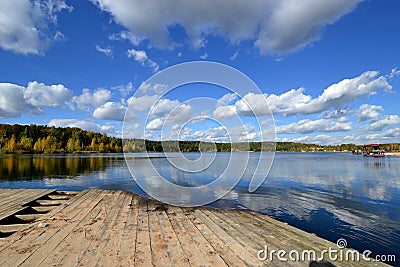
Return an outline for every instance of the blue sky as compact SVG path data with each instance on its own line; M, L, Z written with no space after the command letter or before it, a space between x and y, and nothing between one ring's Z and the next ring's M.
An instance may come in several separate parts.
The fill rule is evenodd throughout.
M241 140L263 140L262 132L272 127L264 113L257 114L258 122L243 110L243 100L254 110L266 110L264 103L258 99L265 99L274 116L277 141L294 141L323 144L389 142L400 142L400 118L398 110L400 79L400 30L400 2L393 0L337 0L328 2L323 0L247 1L235 0L183 1L95 0L90 1L32 0L1 0L0 5L0 123L43 124L62 127L75 126L121 137L124 116L130 102L127 117L132 136L159 139L162 133L165 138L172 136L173 129L181 129L177 136L181 139L196 139L214 141ZM262 91L258 94L245 94L233 99L224 88L207 84L196 84L185 86L164 96L157 95L157 88L167 84L144 84L153 88L152 95L139 95L138 88L154 74L176 64L201 60L213 61L234 67L252 79ZM226 95L223 109L217 104L184 102L201 96L217 100ZM158 112L149 113L151 106L141 107L146 104L157 104ZM229 112L239 116L241 123L233 123ZM186 123L199 115L205 117L196 123ZM156 96L161 97L159 102L144 101ZM175 108L173 119L166 119ZM161 125L166 126L164 133Z

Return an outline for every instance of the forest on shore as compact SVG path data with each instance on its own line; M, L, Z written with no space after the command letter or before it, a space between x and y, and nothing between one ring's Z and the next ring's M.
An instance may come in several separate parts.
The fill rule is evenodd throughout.
M152 152L175 152L179 151L186 152L211 151L223 152L238 151L273 151L273 150L285 152L298 152L305 151L309 152L328 151L343 151L362 150L363 146L352 144L330 145L309 144L290 142L281 142L271 143L267 142L233 143L207 143L196 141L168 141L164 142L138 139L132 139L124 141L120 138L108 136L107 134L83 130L79 128L61 127L52 127L40 125L20 125L0 124L0 153L34 153L38 154L45 153L100 153L141 152L145 151ZM400 144L381 144L381 148L387 151L400 151Z

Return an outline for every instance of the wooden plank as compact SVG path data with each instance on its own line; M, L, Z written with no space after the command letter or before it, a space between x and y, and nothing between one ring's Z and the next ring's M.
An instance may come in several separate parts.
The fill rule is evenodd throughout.
M118 259L118 254L123 233L124 228L128 218L130 208L130 204L132 201L132 195L124 192L125 199L122 205L119 209L118 214L114 220L114 222L109 227L109 232L108 236L105 235L96 252L98 254L86 265L105 266L115 266L122 263Z
M147 200L140 197L138 205L138 216L137 229L136 246L134 262L134 266L152 266L152 260L151 247L149 231L149 223L147 209L148 211Z
M15 214L14 216L19 219L27 222L32 222L44 216L42 215L44 214Z
M237 256L249 266L261 266L262 264L254 255L253 251L250 251L235 239L223 230L223 229L207 216L203 213L204 209L196 209L195 212L196 216L210 229L233 251L234 251Z
M22 192L17 194L14 198L10 199L9 199L7 203L2 202L0 206L0 220L5 218L9 216L18 209L37 199L49 194L53 192L55 192L55 190L39 190L27 189Z
M262 249L267 245L270 251L273 250L278 251L281 249L287 249L287 251L295 250L300 251L306 249L313 249L311 248L306 248L297 246L291 242L286 235L282 235L280 239L274 237L277 235L270 235L266 237L263 231L259 231L257 227L253 225L251 219L245 221L243 217L235 211L213 210L207 211L211 213L218 218L221 226L228 232L233 236L246 247L250 247L253 249L254 257L257 257L257 252ZM305 263L294 261L289 263L292 266L303 266ZM281 263L272 261L273 262L268 262L268 266L277 266Z
M212 247L201 235L182 211L180 207L169 206L167 213L173 227L177 235L181 245L186 257L188 257L190 265L199 266L227 266L223 259L218 256L215 251Z
M39 223L35 223L31 226L37 228L27 233L24 238L19 240L2 251L2 253L10 253L13 257L6 258L4 262L2 258L0 264L1 265L15 266L23 263L33 255L38 253L40 255L47 255L77 224L90 213L93 208L100 202L103 196L97 191L89 194L85 201L80 208L74 209L66 214L67 215L59 220L52 220L54 221L47 220L42 222L39 224L46 225L48 222L48 227L38 227ZM90 197L97 192L97 198ZM19 234L24 234L24 231L16 233Z
M53 195L55 194L51 194L47 196L49 198L53 200L68 200L72 197L74 196L72 195L61 194Z
M102 205L100 203L105 195L103 191L98 190L95 192L91 191L87 191L87 193L81 201L77 201L54 214L50 219L58 217L61 212L67 213L69 211L81 210L84 203L83 200L90 201L93 199L100 199L94 207L89 211L85 217L84 216L60 243L53 249L53 252L46 257L41 264L47 266L58 266L64 263L66 257L73 257L77 261L82 253L84 253L83 247L88 245L91 231L97 226L100 214L104 210ZM64 219L63 215L60 219Z
M36 230L35 228L31 227L24 230L23 233L17 233L11 237L8 238L1 243L0 249L0 253L9 246L21 239L26 237L25 236L30 232ZM71 204L71 207L75 206L82 201L87 194L85 194L89 191L84 191L69 201L70 202L74 204ZM43 217L51 216L53 214L54 216L53 212L57 212L54 209L53 211L43 215ZM59 207L60 210L63 207ZM61 215L61 211L59 215ZM57 218L53 218L51 219L55 219ZM65 205L68 203L64 204Z
M112 228L120 214L122 205L124 204L128 196L120 191L116 191L113 195L109 196L112 199L106 198L104 200L104 208L105 213L103 219L95 230L90 240L89 246L85 250L78 262L78 265L85 266L95 266L101 257L105 245L111 234ZM66 264L70 264L67 261ZM112 203L112 205L109 204Z
M99 191L99 195L93 199L93 198L90 192L88 198L93 203L88 207L83 210L84 211L79 212L77 217L75 217L73 221L69 223L63 221L56 227L58 228L54 234L33 253L27 258L23 262L21 266L41 266L43 261L49 256L49 251L54 251L58 247L63 244L66 237L72 233L81 222L88 222L86 219L91 215L94 208L100 205L103 211L104 207L101 203L106 195ZM73 244L77 246L77 243Z
M189 266L188 260L185 256L180 244L171 225L167 215L160 205L154 201L148 201L149 227L151 243L152 257L152 261L155 266L176 266L178 265Z
M12 224L8 225L0 225L0 232L7 234L8 233L13 233L21 230L25 228L29 227L29 224Z
M134 265L136 250L137 232L139 205L140 198L136 194L132 198L126 224L124 226L123 232L120 245L119 250L117 254L118 257L116 266L132 266Z
M30 202L40 198L51 193L55 192L57 190L41 190L31 189L27 189L23 191L15 194L6 200L2 200L1 202L0 209L0 213L4 210L10 208L10 207L19 206L25 205Z
M66 200L59 199L57 200L36 200L37 203L43 206L55 206L60 205L66 202Z
M208 242L213 246L216 251L223 259L227 264L229 266L244 266L247 264L240 259L232 249L219 238L217 234L210 229L207 224L200 220L194 213L194 211L192 211L186 214L191 219L193 223L199 231Z
M51 211L57 208L57 206L32 206L31 208L36 211L40 213L46 213Z

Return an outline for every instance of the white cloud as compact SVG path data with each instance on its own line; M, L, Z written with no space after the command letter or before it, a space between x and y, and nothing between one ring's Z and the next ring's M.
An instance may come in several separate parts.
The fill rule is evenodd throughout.
M230 58L230 60L235 60L239 54L239 51L236 51Z
M359 76L351 79L345 79L337 83L330 86L324 90L322 94L315 98L309 95L304 95L304 88L293 89L280 95L271 94L269 95L249 93L235 103L235 110L232 106L231 111L236 111L239 116L253 116L254 114L258 116L263 116L268 114L267 102L273 114L286 116L315 114L328 111L333 108L341 110L342 113L347 111L341 107L353 101L376 94L378 90L383 90L387 92L391 91L392 87L388 82L386 77L382 76L377 77L379 72L371 71L367 71ZM224 110L229 111L226 107Z
M144 94L148 94L153 95L153 94L158 95L165 93L168 88L168 85L159 83L152 85L153 84L143 83L140 87L140 92Z
M118 90L120 93L122 97L126 97L129 94L134 90L132 82L130 82L126 85L120 85L112 87L110 88L113 90Z
M400 116L396 115L387 115L385 116L365 127L365 130L370 131L380 131L384 129L385 127L395 125L400 124Z
M72 104L76 104L78 109L81 110L85 111L89 111L93 108L96 108L101 106L108 101L111 97L111 91L105 89L100 88L95 90L94 89L93 94L90 89L83 89L82 94L79 96L74 96L70 102L70 105L72 109L74 109L74 105Z
M358 121L375 120L379 118L380 117L380 113L383 112L383 107L381 106L372 105L366 104L364 104L359 107L359 108L356 115Z
M328 119L324 119L314 120L305 119L297 122L286 125L278 126L276 128L276 134L308 134L316 132L335 132L348 131L352 130L352 122L345 123L341 122L336 122L332 120Z
M57 14L63 10L72 10L72 7L68 6L64 1L58 0L47 1L41 0L20 0L16 1L12 0L2 0L0 3L0 47L5 50L11 51L22 54L41 54L53 40L54 37L61 36L59 31L54 32L50 27L57 23Z
M36 81L28 83L28 86L24 92L24 97L27 103L31 104L38 107L53 106L58 106L66 101L72 97L72 92L62 85L61 84L57 85L52 85L48 86L42 83L39 83Z
M334 110L330 112L323 112L322 116L323 115L326 119L340 119L345 118L345 116L351 112L351 109L348 107L344 107L346 108L342 108Z
M116 134L115 127L111 125L99 125L91 121L76 119L52 119L48 124L49 126L60 127L75 127L90 131L107 133L112 135Z
M131 109L141 111L148 109L150 109L156 102L159 97L160 96L155 95L149 96L151 95L143 95L145 96L135 97L130 97L132 98L128 99L129 107Z
M32 113L37 114L42 113L42 110L30 104L25 101L24 96L25 87L19 86L14 84L6 83L0 83L0 118L19 117L23 113Z
M220 120L226 119L230 119L231 118L237 114L236 111L236 107L234 106L218 106L213 113L216 118Z
M291 139L290 141L293 142L307 143L326 144L334 144L334 145L338 144L337 140L335 137L328 135L319 135L315 136L304 136L297 138ZM286 139L285 141L289 141L289 140Z
M261 52L266 52L273 51L279 53L286 53L303 47L319 39L323 28L327 25L333 24L344 15L350 13L361 0L342 0L332 1L310 0L303 0L300 2L296 0L288 0L286 1L279 1L279 4L273 10L270 16L259 32L258 38L255 44L259 48Z
M398 68L393 68L395 69L392 69L390 75L388 77L391 79L400 75L400 70L396 69Z
M111 48L112 47L102 48L98 45L95 46L97 51L106 55L106 56L113 57L113 52Z
M62 85L52 85L48 86L44 84L35 81L29 83L27 87L25 87L9 83L0 83L0 117L6 118L13 117L19 117L22 113L43 114L43 107L53 106L60 106L64 104L66 100L72 96L72 92Z
M160 117L164 117L180 104L178 100L162 99L160 99L152 108L149 114L150 119L151 118Z
M272 94L268 96L267 100L274 114L282 114L286 116L300 114L316 114L330 109L331 108L339 108L345 104L352 102L363 97L367 97L376 94L378 90L383 89L386 91L390 91L392 87L388 82L386 78L382 76L377 77L379 73L374 71L368 71L355 78L349 79L345 79L336 84L329 86L321 95L314 99L311 96L303 94L304 89L292 90L282 95L278 96Z
M127 121L131 121L135 119L135 117L133 111L128 112L128 113L125 118L126 109L121 103L113 102L106 102L105 104L100 107L96 108L93 113L93 117L100 119L106 120L110 120L123 121L124 119Z
M146 126L146 130L153 130L151 131L157 130L161 130L163 126L164 122L165 121L159 118L157 118L149 122Z
M394 129L390 129L382 133L376 134L371 134L367 135L364 137L366 140L373 141L381 141L397 143L400 137L400 128L392 128Z
M238 0L224 0L186 1L172 0L157 2L150 2L144 5L138 0L123 0L119 1L107 0L91 0L102 10L111 14L115 22L125 27L130 33L123 39L129 39L135 45L146 39L154 46L162 48L170 48L176 46L176 40L171 40L170 26L177 25L183 27L194 47L201 47L205 45L208 36L221 36L229 39L231 43L235 44L241 41L248 40L254 41L261 53L286 53L303 47L319 39L322 30L326 25L333 24L344 15L349 13L363 0L338 0L329 2L318 0L303 0L300 4L297 0L275 1L256 0L249 2Z
M159 71L159 67L157 63L152 60L148 58L147 54L144 50L140 50L130 49L127 52L127 56L130 58L132 58L143 66L147 65L149 67L155 72Z
M217 107L223 105L227 105L231 103L236 99L239 97L234 93L228 93L226 94L220 98L218 100L216 105Z
M201 54L200 59L205 60L208 58L208 53L206 53L202 55Z

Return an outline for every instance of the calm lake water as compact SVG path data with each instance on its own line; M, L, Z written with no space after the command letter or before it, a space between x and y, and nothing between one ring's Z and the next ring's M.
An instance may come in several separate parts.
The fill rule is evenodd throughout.
M276 153L274 162L268 177L259 189L252 194L247 191L253 169L257 163L258 153L250 153L249 166L243 177L230 193L210 205L214 207L235 208L248 208L273 217L299 228L335 242L340 238L346 238L349 247L355 248L361 251L368 249L375 254L395 254L398 263L400 258L400 157L384 158L365 158L361 156L354 156L350 153ZM51 155L47 156L17 155L8 155L0 156L0 188L51 188L61 190L106 189L123 189L142 195L146 195L134 181L127 167L123 154L103 154L99 155ZM193 186L208 183L217 178L216 173L224 168L224 163L229 157L228 153L216 153L215 163L201 172L193 173L176 170L162 155L154 153L151 161L159 173L178 185ZM129 160L135 167L135 173L145 176L149 167L143 159L144 154L131 154ZM199 153L188 153L184 155L192 160L199 157ZM153 186L151 179L147 179L148 186ZM231 177L239 175L232 170ZM235 157L241 157L241 153L236 153Z

